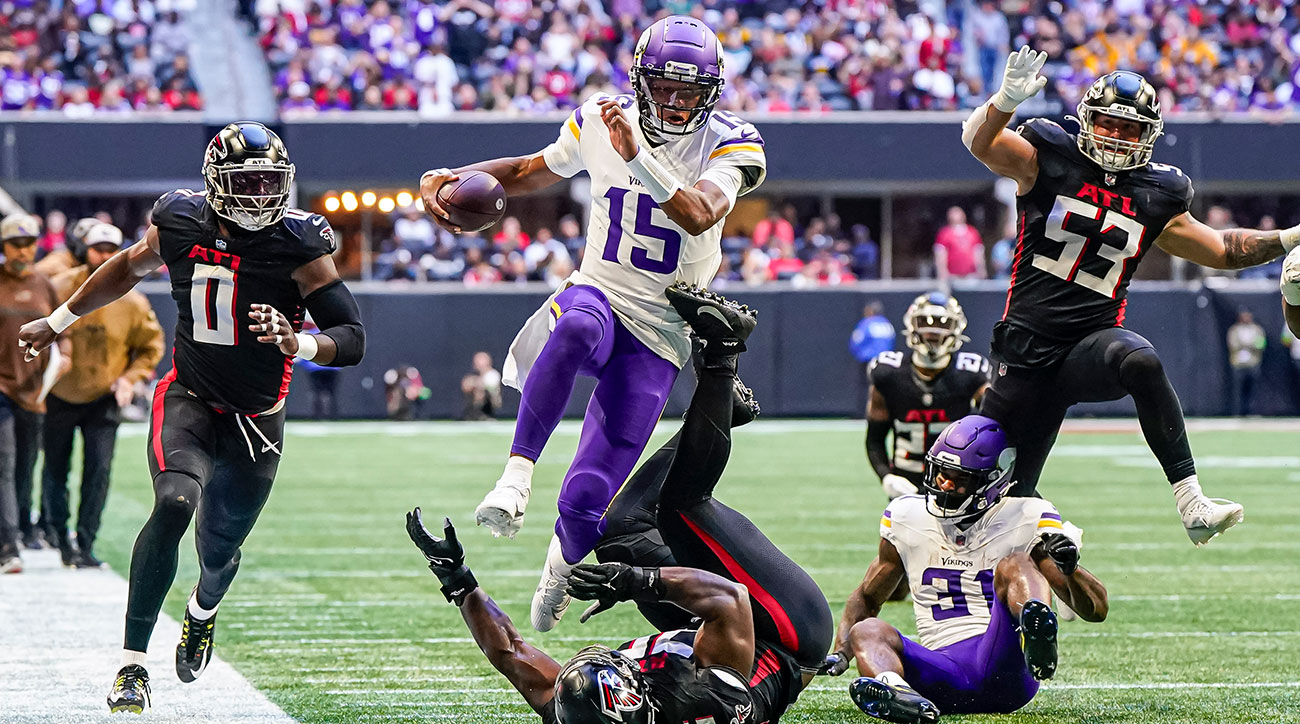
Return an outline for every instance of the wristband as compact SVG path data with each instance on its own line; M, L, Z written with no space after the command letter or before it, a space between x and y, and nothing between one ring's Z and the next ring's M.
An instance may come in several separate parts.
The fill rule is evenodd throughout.
M677 191L682 188L681 184L659 161L642 148L633 159L627 162L627 166L633 176L645 186L652 199L657 203L661 204L670 200Z
M651 567L640 569L645 577L640 591L633 596L633 600L644 602L655 602L664 600L666 596L666 590L659 567Z
M1300 226L1295 226L1279 231L1280 240L1285 252L1289 253L1298 246L1300 246Z
M71 312L67 303L63 303L46 318L46 320L56 334L63 332L80 318L80 316Z
M441 574L434 565L430 563L430 568L438 577L442 585L441 590L447 601L459 606L463 604L465 598L478 587L478 582L470 569L464 565L449 574Z
M998 110L1005 113L1014 113L1018 106L1023 101L1013 101L1000 89L990 100L991 105Z
M294 358L311 361L319 354L319 344L314 335L300 332L295 334L299 348Z

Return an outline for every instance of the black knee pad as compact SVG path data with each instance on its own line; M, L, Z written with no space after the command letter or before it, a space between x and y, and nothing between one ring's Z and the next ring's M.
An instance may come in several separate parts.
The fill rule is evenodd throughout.
M1118 363L1119 380L1127 387L1148 385L1165 377L1162 363L1153 347L1148 343L1144 346L1127 348L1118 353L1122 355Z
M632 533L604 538L594 550L599 563L618 562L636 566L651 567L676 566L671 550L663 541L662 537L657 530L652 529L642 533Z
M197 480L186 474L169 470L160 472L154 479L155 497L155 508L170 516L182 516L187 521L193 515L199 500L202 488Z

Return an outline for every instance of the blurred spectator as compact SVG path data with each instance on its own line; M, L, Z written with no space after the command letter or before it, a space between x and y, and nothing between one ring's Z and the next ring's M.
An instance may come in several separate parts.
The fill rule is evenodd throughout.
M64 248L66 241L65 230L66 232L67 217L62 211L52 210L46 216L45 220L44 231L38 242L37 254L43 257L58 249Z
M472 358L472 372L466 375L462 380L461 388L465 403L462 417L466 420L485 420L494 419L502 404L501 387L501 373L494 368L491 356L487 352L479 351Z
M1232 382L1234 406L1233 413L1238 416L1245 416L1253 413L1253 398L1255 387L1259 379L1264 350L1267 345L1267 337L1262 327L1254 321L1252 313L1244 308L1239 310L1236 323L1229 328L1227 335L1227 342L1232 373Z
M792 223L781 215L776 205L772 203L769 207L767 216L756 224L752 234L753 245L759 247L765 247L773 240L779 243L793 243L795 239L795 232Z
M896 333L894 326L884 314L882 303L877 300L871 300L864 308L863 316L851 333L849 344L850 350L858 361L865 366L879 354L893 349Z
M524 250L523 257L528 274L532 279L541 279L551 265L556 264L567 265L571 268L571 258L567 247L564 243L553 236L549 229L543 228L538 230L536 238Z
M956 205L947 210L947 225L938 232L934 244L934 254L936 274L941 284L946 284L948 280L967 278L983 279L987 276L982 239L978 231L967 223L965 211Z
M859 279L870 280L879 279L881 275L880 266L880 251L879 246L872 238L869 228L863 224L857 224L851 228L852 244L850 251L852 259L852 271Z
M1010 28L1006 17L992 0L983 0L970 12L966 36L975 55L975 62L979 71L978 78L987 95L1001 85L1001 73L1010 49Z
M410 420L419 418L424 402L430 398L432 392L424 384L418 370L411 365L402 364L397 367L386 371L384 375L386 406L388 420Z
M1292 378L1293 392L1297 403L1300 403L1300 338L1293 333L1288 326L1284 324L1282 331L1281 340L1282 344L1288 348L1292 369Z
M394 222L393 238L397 245L410 251L412 255L419 256L432 250L436 235L436 229L430 218L419 209L412 205L402 210L401 214Z

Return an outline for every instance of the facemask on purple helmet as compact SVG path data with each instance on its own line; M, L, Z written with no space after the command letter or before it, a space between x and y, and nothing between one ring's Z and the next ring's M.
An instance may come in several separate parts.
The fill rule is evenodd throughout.
M940 435L926 456L926 468L922 486L926 496L927 511L936 517L946 519L962 519L983 513L999 501L1011 486L1016 449L1008 447L1005 433L1000 424L990 418L979 415L970 415L948 426Z
M653 136L674 136L689 135L704 127L711 111L720 99L723 86L721 45L712 31L700 21L687 16L671 16L656 22L644 31L637 43L633 65L629 74L638 104L640 122L644 131Z

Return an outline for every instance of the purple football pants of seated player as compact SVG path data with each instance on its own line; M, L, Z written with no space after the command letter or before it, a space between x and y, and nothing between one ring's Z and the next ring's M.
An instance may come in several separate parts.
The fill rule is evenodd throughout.
M574 285L557 296L552 311L556 325L525 381L511 453L537 460L568 404L578 373L598 380L585 414L579 445L561 488L558 501L559 515L556 527L565 560L576 563L592 551L604 533L604 514L613 498L632 471L656 425L680 369L653 352L617 320L604 293L590 285Z
M903 636L903 676L916 691L934 703L942 714L1011 713L1030 703L1040 686L1029 672L1019 641L1017 625L1006 605L995 596L989 626L984 634L966 639L935 650L931 650Z

